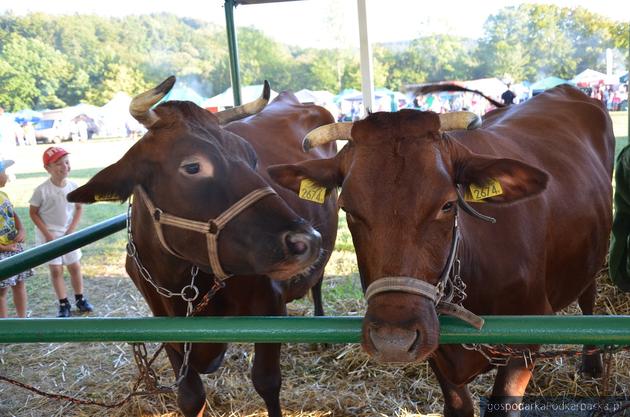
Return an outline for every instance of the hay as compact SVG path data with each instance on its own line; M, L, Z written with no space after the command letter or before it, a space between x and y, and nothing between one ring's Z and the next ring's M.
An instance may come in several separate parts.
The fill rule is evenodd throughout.
M281 399L285 417L374 416L401 417L424 416L439 416L442 410L442 393L427 364L387 365L375 363L356 345L313 346L305 344L283 345L281 362L283 379ZM31 384L42 390L106 402L116 402L128 394L138 374L130 345L120 343L67 344L48 344L0 345L0 374ZM174 394L164 394L134 398L121 407L114 409L77 405L45 398L0 381L0 416L150 417L179 417ZM230 345L224 365L215 374L203 377L208 393L206 417L266 416L264 404L253 388L249 375L253 351L252 345ZM526 394L551 396L570 395L593 396L602 394L602 381L584 379L578 375L579 358L565 358L539 361ZM96 306L99 315L110 317L142 317L150 315L146 305L127 277L86 277L86 288ZM630 294L623 294L613 286L605 275L598 277L599 285L596 314L630 314ZM630 396L630 353L622 352L615 355L608 395ZM54 312L48 288L34 293L29 289L31 315L37 317L51 316ZM364 302L358 298L342 302L337 299L324 305L329 315L363 314ZM324 285L324 297L344 286L357 293L361 293L357 275L349 273L345 276L328 277ZM491 392L494 372L476 378L470 387L476 402ZM165 355L161 354L154 365L163 385L172 384L174 377ZM309 301L300 301L288 306L292 315L312 314ZM37 279L43 288L48 285L46 276L40 270ZM571 306L564 314L580 314L576 306ZM148 344L149 354L157 350L158 344ZM546 345L547 350L561 347Z

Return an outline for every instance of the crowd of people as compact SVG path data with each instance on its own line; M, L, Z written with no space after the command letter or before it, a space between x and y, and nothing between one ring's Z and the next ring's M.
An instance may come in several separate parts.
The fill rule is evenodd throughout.
M81 204L68 203L66 195L77 188L77 184L68 178L71 168L69 154L64 148L54 146L46 149L42 157L43 166L49 175L48 179L36 187L29 201L29 216L34 226L36 244L41 245L74 232L81 218L82 208ZM76 311L80 313L88 313L93 311L93 307L84 295L83 280L80 263L81 250L77 249L47 262L51 281L58 301L57 317L70 317L73 311L71 303L68 298L64 277L64 265L68 270L73 291ZM0 259L4 259L22 252L27 232L23 222L15 211L7 194L0 191ZM27 295L25 281L34 274L31 269L0 281L0 318L8 318L7 295L11 287L17 317L24 318L27 312ZM0 188L5 186L8 180L7 169L15 164L13 160L0 159Z

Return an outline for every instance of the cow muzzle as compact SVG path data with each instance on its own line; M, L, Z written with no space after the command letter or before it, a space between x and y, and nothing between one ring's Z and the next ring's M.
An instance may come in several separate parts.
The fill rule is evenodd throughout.
M379 362L390 362L405 363L425 360L438 347L439 329L439 324L436 312L433 304L417 296L400 294L397 298L391 294L383 294L369 306L363 324L362 346L369 355Z
M284 257L275 270L267 274L269 277L276 280L285 280L304 273L308 271L317 261L320 257L321 253L322 240L319 232L309 225L305 223L301 223L296 227L281 234L280 239L280 244L284 253Z
M321 248L321 234L307 224L299 231L286 232L283 236L283 242L288 259L294 259L299 262L304 263L312 263L318 258Z

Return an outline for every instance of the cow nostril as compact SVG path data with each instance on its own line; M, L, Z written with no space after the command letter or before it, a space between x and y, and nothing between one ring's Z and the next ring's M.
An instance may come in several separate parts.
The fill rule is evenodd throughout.
M289 252L293 255L301 255L307 252L309 248L309 244L305 236L298 235L294 234L287 234L285 238L286 245Z
M411 353L415 352L416 349L420 341L420 333L417 329L416 331L416 335L414 340L409 347L408 352Z

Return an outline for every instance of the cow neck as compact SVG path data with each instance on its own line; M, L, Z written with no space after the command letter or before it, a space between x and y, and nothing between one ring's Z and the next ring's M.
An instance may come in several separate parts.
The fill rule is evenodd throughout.
M155 206L141 185L137 185L136 190L150 214L154 228L162 247L175 257L186 260L186 257L179 253L168 244L163 232L162 226L166 225L205 234L207 243L207 249L209 264L213 275L221 281L223 281L231 276L225 272L221 266L218 251L218 240L221 230L226 226L229 221L233 219L244 210L262 198L277 193L270 187L262 187L251 192L231 206L221 214L214 219L211 219L205 222L192 220L172 215L167 213Z
M458 206L456 206L452 234L451 246L445 266L436 285L431 284L415 277L399 276L385 277L378 279L368 286L365 293L365 297L368 302L373 296L385 292L403 292L422 296L431 300L435 304L437 313L456 317L468 323L478 329L482 329L485 320L464 307L462 303L466 297L466 286L460 276L460 262L458 254L458 250L461 239L458 217ZM493 218L479 214L471 207L474 216L484 220ZM461 206L464 201L458 187L458 202Z

